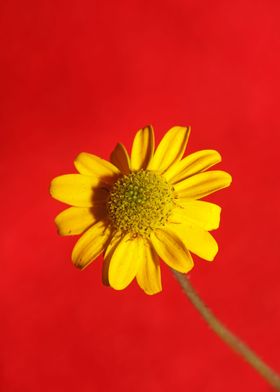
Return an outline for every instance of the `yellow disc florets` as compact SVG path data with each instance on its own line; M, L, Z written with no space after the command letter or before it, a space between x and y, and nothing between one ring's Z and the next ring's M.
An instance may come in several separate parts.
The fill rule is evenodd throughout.
M107 206L109 216L114 227L123 232L129 232L137 235L148 236L154 229L165 225L170 214L174 206L174 198L173 189L163 177L154 172L141 170L122 177L114 185L111 190Z

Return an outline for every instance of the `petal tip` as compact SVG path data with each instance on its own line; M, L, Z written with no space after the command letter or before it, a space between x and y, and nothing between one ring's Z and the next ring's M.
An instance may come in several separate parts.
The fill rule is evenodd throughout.
M194 265L193 260L192 263L190 261L187 265L183 266L173 266L172 268L177 271L181 273L187 274L189 272L193 269Z
M59 195L58 188L60 179L64 176L58 176L54 178L53 178L50 183L49 188L49 193L52 198L58 201L64 202L63 201Z
M219 248L218 249L218 245L216 242L216 245L215 250L214 248L212 254L209 254L209 257L206 259L204 259L211 262L214 261L215 257L217 256Z
M160 289L153 291L151 291L143 290L146 295L152 296L158 294L159 294L163 291L161 287Z
M75 157L73 162L74 166L79 174L80 170L78 169L80 168L80 164L81 158L82 158L87 155L89 154L85 152L81 152L79 153L78 153Z
M52 179L49 186L49 193L53 198L54 191L55 181L57 177L56 177Z
M224 172L225 176L225 187L229 187L232 183L233 180L231 175L227 172Z
M74 266L75 267L80 270L82 270L86 267L82 264L81 260L75 259L74 258L72 254L72 262Z
M84 260L80 257L74 256L72 252L72 262L74 266L75 267L79 270L83 270L90 265L93 260L92 260L88 262L84 263Z

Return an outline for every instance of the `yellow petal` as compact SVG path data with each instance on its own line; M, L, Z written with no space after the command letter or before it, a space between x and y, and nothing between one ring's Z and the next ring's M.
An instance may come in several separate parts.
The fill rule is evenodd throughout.
M102 221L98 221L84 233L76 243L72 252L72 260L75 266L81 269L85 267L97 257L106 247L111 234L111 230L108 226L107 222Z
M76 235L81 233L91 226L95 221L95 216L91 212L90 208L75 207L71 207L64 210L55 217L55 223L57 227L59 234L63 236L72 235Z
M120 143L118 144L117 144L110 157L111 161L122 173L126 175L130 173L130 159L126 149L124 145Z
M121 240L121 237L119 233L116 233L112 238L110 242L105 251L104 255L104 259L102 267L102 283L107 286L110 286L109 281L109 277L108 275L110 262L113 254L116 248Z
M148 166L148 170L153 170L158 171L162 173L168 169L172 165L176 162L181 159L184 153L188 139L190 131L190 127L183 127L177 126L170 129L164 136L158 146L153 157L150 162Z
M202 172L208 169L212 166L220 162L221 160L221 155L217 151L213 150L202 150L189 155L180 161L177 162L173 165L165 172L164 176L170 183L174 184L184 179L200 172Z
M185 273L191 270L193 266L193 261L190 254L186 248L183 243L176 234L168 229L157 229L152 233L150 238L153 246L156 252L163 261L172 268L177 271Z
M181 198L198 199L206 196L223 188L228 187L231 183L232 179L230 175L223 171L210 171L197 174L182 181L174 185L174 188L180 199Z
M116 180L116 178L120 173L119 169L111 163L96 156L92 154L81 152L76 158L74 162L75 167L80 173L84 175L95 176L101 181L106 183L113 184Z
M133 238L130 234L125 235L116 248L111 258L109 268L109 280L110 286L117 290L121 290L127 287L132 281L135 277L139 269L139 265L143 262L144 246L143 239L140 237Z
M139 130L136 134L133 143L131 155L131 170L136 171L142 169L146 169L153 155L154 151L154 132L152 126L147 126L144 128Z
M179 199L177 202L181 208L175 208L172 212L170 219L172 222L181 223L189 223L194 224L208 231L216 229L219 227L220 219L221 207L215 204L203 201L184 199Z
M58 233L63 236L80 234L92 225L96 221L96 217L91 208L70 207L64 210L56 216L55 220L56 226L57 224Z
M67 174L65 175L59 176L53 179L50 186L50 193L52 197L67 204L78 207L89 207L93 206L97 202L101 202L105 200L108 195L108 191L104 189L98 187L100 184L99 180L95 177L88 176L84 176L79 174Z
M137 281L139 285L144 291L146 294L151 295L158 293L162 291L161 280L161 274L159 260L158 256L154 250L147 241L144 248L144 256L143 261L140 265L139 269L136 276Z
M212 235L208 232L199 227L194 225L182 224L169 224L170 229L175 233L189 250L200 257L208 261L212 261L216 255L218 251L218 247L217 243Z

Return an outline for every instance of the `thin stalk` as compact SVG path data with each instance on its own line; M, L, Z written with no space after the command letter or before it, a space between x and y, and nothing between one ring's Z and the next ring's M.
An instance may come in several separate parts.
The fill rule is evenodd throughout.
M272 369L243 342L229 330L226 326L222 324L202 300L191 284L187 276L179 272L172 270L181 287L186 295L213 331L229 346L236 352L242 356L266 381L278 391L280 391L280 376Z

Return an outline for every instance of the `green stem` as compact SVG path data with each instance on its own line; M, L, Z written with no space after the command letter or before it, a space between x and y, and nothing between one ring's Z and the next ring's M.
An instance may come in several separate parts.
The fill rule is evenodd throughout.
M226 327L218 319L201 299L198 294L192 286L185 274L172 270L181 287L188 298L211 328L222 340L236 352L238 353L272 386L278 391L280 391L280 376L272 369L260 358L243 342L237 337Z

